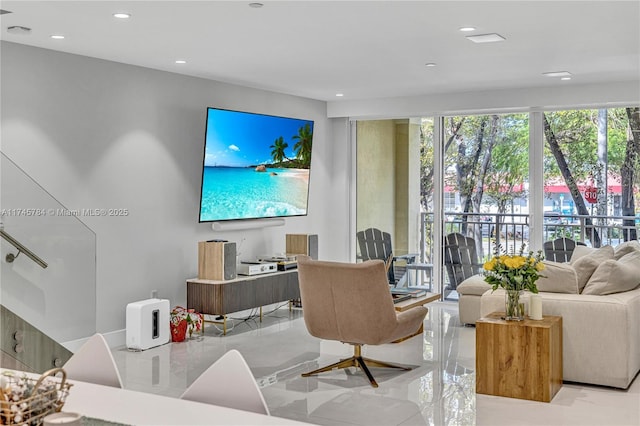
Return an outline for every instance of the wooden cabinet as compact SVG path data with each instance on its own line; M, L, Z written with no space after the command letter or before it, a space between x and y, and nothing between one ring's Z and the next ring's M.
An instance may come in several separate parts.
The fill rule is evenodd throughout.
M239 276L235 279L226 281L195 279L186 280L187 290L187 308L208 315L218 315L225 316L230 313L241 311L280 302L296 299L300 298L297 269L252 276ZM224 332L226 335L226 318L220 323L224 324Z

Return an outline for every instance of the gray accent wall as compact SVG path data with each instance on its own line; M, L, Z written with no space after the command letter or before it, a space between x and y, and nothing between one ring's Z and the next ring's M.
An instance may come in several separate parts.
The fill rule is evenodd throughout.
M346 119L327 119L325 102L307 99L76 55L2 42L1 47L1 150L68 209L128 209L128 215L116 217L80 217L97 234L96 279L97 332L117 334L124 344L125 310L128 303L149 298L155 289L159 298L168 298L172 306L186 304L185 280L197 276L197 242L219 237L236 242L240 259L252 259L259 255L284 253L286 233L307 233L319 235L319 257L328 260L349 260L349 162L348 127ZM197 222L206 111L207 106L310 119L315 121L308 216L285 219L285 226L220 232L214 232L209 224Z

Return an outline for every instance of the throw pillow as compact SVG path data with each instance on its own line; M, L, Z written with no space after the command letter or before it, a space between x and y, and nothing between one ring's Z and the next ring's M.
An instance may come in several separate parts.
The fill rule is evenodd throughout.
M576 271L573 266L569 264L544 260L543 263L545 268L541 273L541 277L536 281L536 285L539 291L546 292L577 294L578 292L578 284Z
M576 245L573 252L569 262L570 264L574 264L578 259L591 253L597 249L591 247L579 245Z
M598 266L606 260L613 259L614 251L613 247L609 245L594 250L590 253L577 259L572 265L575 269L577 275L578 285L578 291L582 292L589 279Z
M621 259L624 256L629 253L636 251L640 252L640 242L637 240L631 240L633 241L628 241L621 244L615 247L614 254L614 259L617 260Z
M640 251L632 251L618 260L611 259L604 262L597 268L589 280L582 293L583 294L603 295L622 292L632 290L640 285Z

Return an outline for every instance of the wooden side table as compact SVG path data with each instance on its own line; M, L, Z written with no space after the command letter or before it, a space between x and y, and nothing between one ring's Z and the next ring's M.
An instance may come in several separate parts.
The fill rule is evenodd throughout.
M562 385L563 374L562 345L562 316L544 316L542 320L507 321L502 319L504 313L495 312L476 321L476 393L547 402L551 401Z

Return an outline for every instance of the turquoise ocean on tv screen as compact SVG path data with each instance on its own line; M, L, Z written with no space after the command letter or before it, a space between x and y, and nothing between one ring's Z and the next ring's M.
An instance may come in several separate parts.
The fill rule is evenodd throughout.
M266 172L258 172L252 167L204 167L200 218L201 222L244 218L248 219L255 218L306 215L307 210L309 170L297 169L285 169L267 168Z

